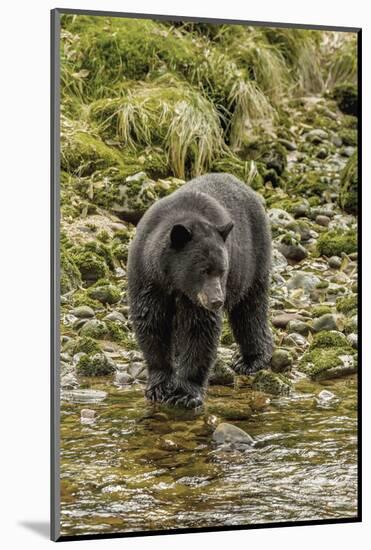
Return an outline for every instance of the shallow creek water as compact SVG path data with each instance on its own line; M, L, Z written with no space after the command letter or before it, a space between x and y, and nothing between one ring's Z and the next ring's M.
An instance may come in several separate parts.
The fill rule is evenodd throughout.
M318 519L356 517L357 480L357 390L355 377L348 377L340 380L318 384L303 380L297 383L291 397L272 398L269 404L263 408L264 397L258 395L252 408L246 405L249 393L246 387L231 387L211 386L205 410L198 413L146 404L141 387L117 388L110 380L86 379L86 387L108 392L105 400L98 403L73 403L63 400L61 407L61 535L70 535L248 524ZM216 422L229 422L247 431L257 441L253 447L240 449L216 446L212 437ZM327 405L320 405L315 397L323 388L333 392L338 399ZM84 407L96 410L96 421L92 424L81 424L80 413Z

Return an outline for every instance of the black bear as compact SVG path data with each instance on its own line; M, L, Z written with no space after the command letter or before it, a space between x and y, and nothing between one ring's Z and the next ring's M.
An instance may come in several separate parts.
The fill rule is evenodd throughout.
M268 300L271 258L271 237L266 215L258 195L231 174L209 174L192 179L181 188L150 206L138 224L135 237L130 246L128 262L128 284L130 313L134 331L148 367L148 378L146 396L149 400L193 408L202 404L206 389L208 374L215 360L221 329L223 307L227 312L234 336L240 350L240 356L232 367L239 373L250 374L268 365L272 351L272 338L268 323Z

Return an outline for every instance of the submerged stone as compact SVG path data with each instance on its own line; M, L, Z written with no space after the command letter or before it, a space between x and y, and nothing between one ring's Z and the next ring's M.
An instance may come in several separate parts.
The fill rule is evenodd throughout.
M254 444L254 439L250 435L240 428L228 423L220 423L216 429L213 434L214 441L218 444L228 444L235 445L250 446Z

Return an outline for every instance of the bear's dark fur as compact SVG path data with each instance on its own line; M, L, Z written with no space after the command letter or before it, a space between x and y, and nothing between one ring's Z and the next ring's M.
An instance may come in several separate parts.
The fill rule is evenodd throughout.
M130 312L134 330L148 367L148 380L146 392L147 399L194 408L201 405L206 389L208 374L215 360L222 324L222 307L227 312L234 336L240 348L240 357L233 366L238 373L253 373L266 366L270 359L272 350L272 339L267 317L271 254L271 236L264 209L258 196L254 191L229 174L208 174L192 180L175 192L151 206L140 221L129 251L128 271Z

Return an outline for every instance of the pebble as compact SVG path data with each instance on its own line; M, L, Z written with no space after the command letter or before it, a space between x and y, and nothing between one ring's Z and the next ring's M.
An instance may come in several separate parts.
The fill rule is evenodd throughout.
M335 394L327 390L323 390L317 395L316 400L319 405L327 405L335 401L337 401L337 398Z
M250 446L254 444L254 439L246 432L240 428L231 424L227 423L220 423L216 429L213 434L214 441L218 444L229 444L237 446Z

